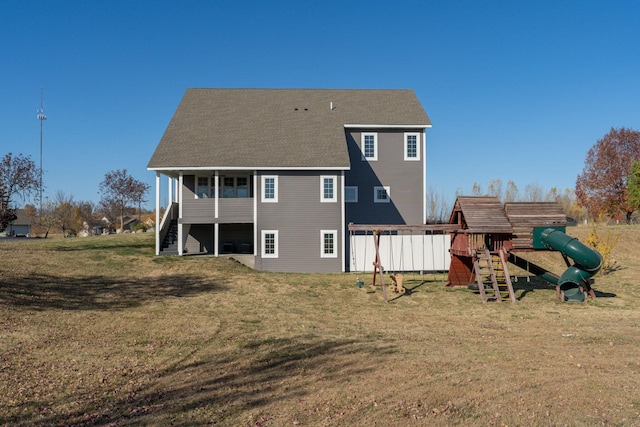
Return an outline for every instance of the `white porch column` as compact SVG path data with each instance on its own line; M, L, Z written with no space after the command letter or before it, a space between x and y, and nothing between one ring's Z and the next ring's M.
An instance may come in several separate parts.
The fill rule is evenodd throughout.
M155 185L156 186L155 193L155 214L156 212L155 221L155 254L158 255L160 254L160 219L161 221L160 212L160 190L161 184L160 177L160 173L156 170Z
M184 250L183 233L183 229L184 225L182 224L183 210L183 202L182 204L183 192L182 190L183 186L183 172L179 172L178 189L178 201L179 205L178 224L178 255L182 256Z
M214 223L214 256L219 256L219 223L215 222L217 223Z
M342 262L341 271L344 272L346 271L346 262L348 258L345 253L346 247L346 237L347 239L346 227L345 220L346 222L345 205L345 174L343 169L340 176L340 180L341 190L340 188L341 196L340 200L341 206L341 228L342 232L338 235L341 235L341 242Z
M426 130L423 130L422 134L423 144L422 151L423 173L423 190L422 194L423 202L423 218L422 223L426 225L427 217L427 200L426 193L427 189L426 176L427 172L426 167L427 164L426 159L426 152L427 154L426 145Z
M219 218L219 171L215 170L214 181L214 204L215 208L214 218Z
M258 171L255 169L253 177L253 187L254 191L253 196L253 237L254 257L258 255L258 222L257 213L258 199L261 195L261 191L264 191L258 188Z

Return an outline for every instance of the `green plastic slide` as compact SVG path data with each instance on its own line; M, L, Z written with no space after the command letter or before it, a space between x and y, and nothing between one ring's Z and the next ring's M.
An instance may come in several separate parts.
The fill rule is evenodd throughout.
M575 261L573 265L567 268L558 280L558 284L563 292L565 301L584 301L584 295L582 288L583 284L588 283L588 280L599 271L602 265L602 256L596 251L588 247L575 238L569 236L558 229L548 228L542 231L541 238L542 243L550 249L558 251Z

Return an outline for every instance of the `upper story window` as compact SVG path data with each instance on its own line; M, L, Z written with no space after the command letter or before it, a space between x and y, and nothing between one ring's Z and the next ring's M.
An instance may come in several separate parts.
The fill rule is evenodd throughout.
M228 177L226 176L221 179L220 198L247 198L251 197L251 190L249 184L249 178L245 176L237 177Z
M198 176L196 184L196 198L207 198L212 197L211 177L202 176Z
M348 203L357 203L358 201L358 187L356 186L345 186L344 189L344 194L345 202Z
M378 160L378 148L377 133L361 133L361 143L362 159L365 160L375 161Z
M269 202L273 203L278 202L278 176L262 176L262 202Z
M337 202L336 189L336 182L337 180L335 176L320 176L321 186L320 190L321 192L321 202Z
M420 154L419 133L404 133L404 160L412 161L420 161Z
M374 203L389 203L390 201L390 187L388 186L375 186L374 189Z

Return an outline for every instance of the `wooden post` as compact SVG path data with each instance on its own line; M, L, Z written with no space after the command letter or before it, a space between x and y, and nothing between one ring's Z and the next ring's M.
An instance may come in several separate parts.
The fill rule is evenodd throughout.
M380 262L379 249L380 234L380 230L376 229L373 233L374 240L375 254L375 260L373 264L374 268L373 284L372 285L375 291L376 277L380 273L380 282L382 290L384 300L388 303L388 299L386 289L384 282L384 277L383 268Z

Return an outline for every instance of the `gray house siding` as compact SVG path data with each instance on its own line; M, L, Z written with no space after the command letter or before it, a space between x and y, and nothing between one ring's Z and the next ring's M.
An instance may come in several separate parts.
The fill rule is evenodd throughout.
M218 198L219 210L217 222L222 224L225 223L252 223L254 219L253 217L254 213L254 205L253 198Z
M262 172L258 178L258 188L255 194L258 199L257 241L256 245L257 253L255 265L257 269L270 271L305 272L331 272L342 271L342 242L343 236L341 220L341 171L281 171L276 173ZM265 203L261 201L262 190L262 175L278 175L278 203ZM262 258L262 234L262 230L278 230L278 258ZM321 230L336 230L335 251L337 256L330 258L321 258ZM321 202L321 176L333 176L336 181L336 202Z
M345 186L358 186L358 203L346 203L346 211L347 223L351 222L361 224L421 224L423 220L423 210L424 136L421 130L410 129L386 130L346 130L346 138L351 160L351 169L345 173ZM377 133L378 141L377 161L362 161L361 136L362 132L371 133ZM419 137L418 145L421 147L419 161L407 161L404 156L405 132L418 133ZM374 203L374 190L376 186L390 186L390 203Z
M189 227L189 230L185 246L185 250L187 254L213 253L214 249L214 227L210 224L197 224Z

